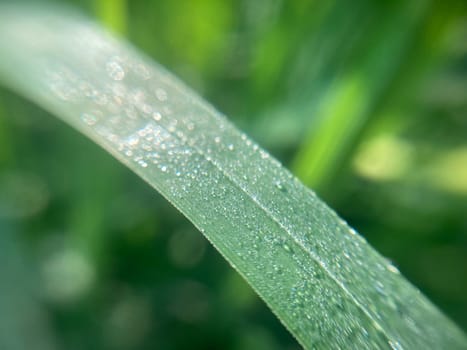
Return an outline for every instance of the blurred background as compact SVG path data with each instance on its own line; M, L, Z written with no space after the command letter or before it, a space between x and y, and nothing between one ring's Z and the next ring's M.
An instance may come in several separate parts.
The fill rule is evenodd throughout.
M451 318L467 331L467 2L463 0L304 1L268 0L184 0L178 1L72 0L59 3L72 5L130 42L173 71L287 166L397 266L400 270ZM296 349L300 348L270 311L193 226L162 197L105 152L54 117L5 89L0 92L0 350L36 349L256 349Z

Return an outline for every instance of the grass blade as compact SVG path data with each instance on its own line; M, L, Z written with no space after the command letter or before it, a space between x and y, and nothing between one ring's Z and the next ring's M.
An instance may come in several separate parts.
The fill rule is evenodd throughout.
M396 268L372 249L364 240L319 199L276 161L182 83L149 59L127 45L113 38L91 23L70 13L3 5L0 12L0 74L5 84L55 114L103 147L160 192L194 223L260 295L305 348L345 348L368 349L376 348L411 349L444 348L459 349L467 347L465 335L399 274Z
M98 16L103 24L110 30L115 33L122 35L126 34L127 30L127 25L126 10L127 4L126 0L99 0L95 2L96 10Z

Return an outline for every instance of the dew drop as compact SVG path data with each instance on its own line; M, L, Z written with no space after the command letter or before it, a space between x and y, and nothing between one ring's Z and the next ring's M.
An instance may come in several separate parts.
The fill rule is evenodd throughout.
M368 338L369 336L369 334L367 330L363 327L362 326L361 331L362 333L365 338Z
M194 130L195 126L194 123L190 122L188 122L186 126L187 126L187 129L191 131Z
M161 170L162 172L166 172L167 170L167 166L163 165L162 167L161 165Z
M99 105L106 105L108 102L108 97L104 94L99 93L97 90L94 90L90 96L95 103Z
M385 293L384 285L379 281L378 280L375 284L375 289L377 293L383 296L386 296L386 291Z
M106 68L107 72L112 79L118 81L123 79L125 75L125 71L122 67L116 60L113 59L106 64Z
M82 115L81 113L81 120L86 124L90 126L92 126L96 124L98 120L97 116L96 116L92 114L87 113L83 113Z
M139 142L140 140L137 134L132 134L126 139L126 143L130 146L132 147L136 146Z
M291 252L291 248L286 244L284 242L283 247L287 252Z
M145 103L140 106L140 107L143 112L143 113L147 114L151 114L152 112L152 108L149 104L145 104Z
M278 265L274 265L273 268L275 273L279 275L282 274L282 270Z
M160 113L158 112L154 112L153 115L153 119L157 121L160 121L162 117Z
M267 159L269 158L269 154L266 152L262 150L260 150L260 155L262 159Z
M151 152L152 150L152 145L149 143L146 142L142 144L141 147L144 150L148 152Z
M232 151L234 150L234 145L233 144L229 144L228 147L229 150Z
M135 65L134 68L135 73L140 76L143 80L147 80L150 79L151 75L149 70L148 69L145 65L140 63L140 64Z
M215 143L220 143L221 139L218 135L217 137L214 138Z
M119 106L122 106L123 104L123 99L117 96L113 96L113 101L108 105L108 109L113 113L117 113L118 111Z
M165 90L159 88L157 89L156 89L155 93L157 98L161 101L166 101L167 99L167 94Z
M281 191L284 191L285 189L281 181L280 182L279 180L275 182L275 187Z
M389 340L388 342L391 348L391 349L396 350L403 350L403 348L401 344L397 341L393 340Z
M400 273L397 267L395 266L391 263L390 263L386 266L387 270L388 270L393 273L397 273L396 274Z

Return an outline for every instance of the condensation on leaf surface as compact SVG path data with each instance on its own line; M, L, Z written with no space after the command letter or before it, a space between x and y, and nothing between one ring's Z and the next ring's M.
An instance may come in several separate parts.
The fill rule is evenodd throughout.
M37 9L29 12L22 8L3 6L0 16L0 73L7 83L21 93L57 115L101 145L159 191L195 224L226 258L246 279L305 348L404 349L466 349L466 339L462 332L399 274L395 267L371 248L363 239L274 159L174 77L132 48L113 39L89 22L66 14L56 15Z

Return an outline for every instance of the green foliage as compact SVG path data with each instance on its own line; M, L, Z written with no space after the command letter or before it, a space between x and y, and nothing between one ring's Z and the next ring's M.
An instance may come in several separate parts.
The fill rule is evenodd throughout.
M306 349L335 347L363 349L384 348L466 348L467 340L463 333L401 276L396 267L375 252L360 236L266 152L237 130L220 115L175 78L128 47L109 37L87 22L65 14L52 15L42 10L12 9L6 7L2 12L0 32L3 39L1 73L8 85L61 118L99 144L159 191L197 226L229 262L254 288ZM77 219L87 224L86 212ZM21 70L10 70L12 63L20 66ZM34 33L41 39L30 41ZM93 229L88 226L82 230L89 233ZM87 208L92 216L93 206Z
M467 185L465 78L465 2L353 2L211 1L162 1L116 2L74 1L113 30L126 34L132 42L174 70L286 164L292 164L292 168L375 246L465 329L467 309L465 270L465 216ZM32 329L27 322L40 318L43 327L27 339L43 349L62 343L65 348L113 349L192 348L260 349L295 348L294 342L248 288L186 221L108 156L24 100L3 90L0 96L0 232L15 232L2 236L2 277L0 285L0 303L18 311L15 317L3 312L10 344L20 344L14 338L18 329ZM20 84L37 90L36 80L22 68L30 65L30 55L21 55L8 63L0 59L9 74L21 75ZM2 31L1 47L18 50L12 35ZM41 35L30 36L25 25L22 40L40 43ZM14 276L22 276L20 284L14 283ZM63 93L58 79L55 91Z

